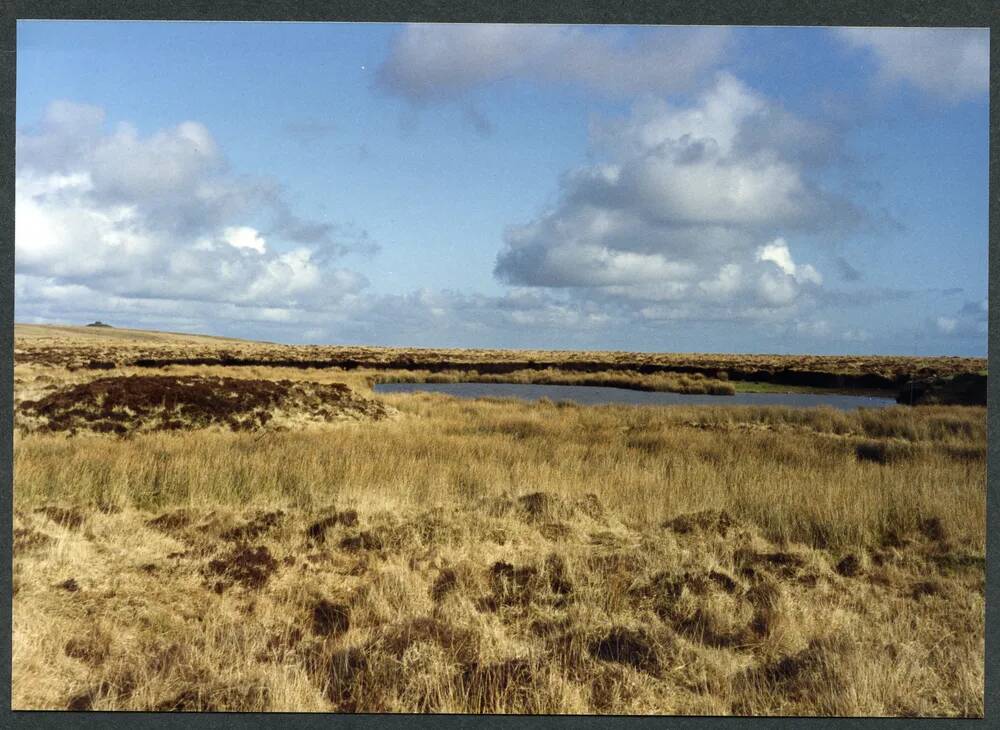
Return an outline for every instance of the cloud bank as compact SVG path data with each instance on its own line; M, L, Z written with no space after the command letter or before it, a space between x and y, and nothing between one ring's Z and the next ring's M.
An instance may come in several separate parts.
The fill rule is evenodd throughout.
M201 124L190 120L144 137L129 123L107 132L102 109L59 100L51 104L37 127L18 134L15 213L16 267L23 294L30 286L56 300L92 291L94 298L120 309L127 300L193 302L199 306L222 305L239 308L245 317L270 319L300 309L323 310L356 295L365 285L365 278L332 262L355 242L338 240L336 224L302 219L293 213L274 181L234 175L210 132Z
M851 48L869 50L878 62L880 78L887 83L904 82L928 93L953 102L985 95L989 89L989 31L985 29L909 28L841 28L834 31L841 40Z

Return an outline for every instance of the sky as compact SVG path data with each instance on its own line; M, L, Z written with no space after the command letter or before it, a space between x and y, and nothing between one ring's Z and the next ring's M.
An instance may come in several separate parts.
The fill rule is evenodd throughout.
M699 352L986 355L988 219L988 29L369 24L18 21L15 240L15 320L24 323L89 323L213 334L291 343Z

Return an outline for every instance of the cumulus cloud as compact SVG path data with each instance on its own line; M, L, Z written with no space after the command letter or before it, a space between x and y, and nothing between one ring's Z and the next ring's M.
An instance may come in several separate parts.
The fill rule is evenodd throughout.
M254 228L247 226L230 226L223 229L223 236L225 241L235 248L246 248L251 249L260 254L266 253L266 244L264 240Z
M574 85L612 96L629 96L644 92L665 93L686 89L705 71L720 62L730 36L725 28L653 28L623 32L595 32L584 27L510 24L414 24L405 26L392 42L389 57L378 70L377 83L384 89L419 104L454 99L475 88L513 78Z
M42 297L57 306L71 298L121 311L132 301L136 312L155 300L164 312L170 311L169 301L234 306L248 315L272 320L285 310L322 310L357 294L367 283L361 275L335 266L331 261L340 251L331 234L335 225L294 217L273 181L240 177L231 171L217 143L205 125L190 120L143 137L128 123L106 132L102 109L63 101L52 103L38 126L18 133L15 205L15 258L23 308ZM298 245L304 239L315 245Z
M450 331L471 345L485 338L501 344L510 332L585 334L609 325L613 316L597 304L574 302L550 293L514 288L502 296L422 290L395 296L369 294L364 276L335 264L344 251L375 248L366 233L349 224L307 220L295 213L274 181L238 177L229 168L218 144L204 125L188 122L144 136L128 125L105 131L102 109L58 101L36 127L21 131L17 141L15 302L21 321L73 321L99 319L150 327L219 332L282 340L351 338L374 341L398 338L399 344L431 343L437 332Z
M603 154L603 160L567 172L561 180L558 202L533 221L508 228L494 271L504 283L523 286L580 289L592 298L649 300L639 311L646 317L738 316L797 306L823 285L823 277L810 263L795 261L786 235L850 227L863 219L864 213L850 202L816 184L816 171L825 163L819 158L799 155L800 148L823 136L811 123L795 119L729 74L719 73L714 83L689 106L675 106L659 100L639 103L629 117L604 125L595 132L595 153ZM783 119L784 134L777 136L762 133L767 120Z
M850 48L869 50L878 61L880 78L886 82L904 82L924 91L950 101L979 97L989 93L989 30L983 29L936 28L841 28L834 31Z
M768 261L773 263L786 275L799 282L809 282L822 285L822 276L809 264L798 265L793 261L787 244L783 238L779 238L759 248L756 255L758 261Z
M741 289L743 278L743 267L737 263L730 263L722 266L716 277L702 281L698 285L702 292L713 300L727 300Z

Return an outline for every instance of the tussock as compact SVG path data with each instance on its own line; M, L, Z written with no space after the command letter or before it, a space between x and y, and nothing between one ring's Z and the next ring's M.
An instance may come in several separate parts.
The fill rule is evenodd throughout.
M935 405L842 413L826 409L585 407L495 399L471 402L431 395L374 397L361 361L390 355L357 347L357 369L175 364L168 373L127 365L131 357L195 357L206 348L240 354L243 344L149 340L126 352L121 329L72 351L43 338L19 361L14 466L13 706L18 709L244 711L979 716L983 715L986 409ZM226 396L220 410L202 409L197 399L132 398L130 377L172 377L166 392L198 392L207 378L239 379L249 410ZM711 365L735 378L762 359L718 357ZM346 398L362 411L332 428L323 413L338 413ZM871 360L837 361L845 372L864 373ZM115 364L113 370L81 367L90 360ZM625 354L600 355L624 369Z

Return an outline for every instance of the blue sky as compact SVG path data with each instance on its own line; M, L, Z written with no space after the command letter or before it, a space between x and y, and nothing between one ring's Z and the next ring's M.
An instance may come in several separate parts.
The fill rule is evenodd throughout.
M293 342L741 352L986 354L988 39L987 30L375 25L358 24L58 22L18 22L16 263L15 314L20 322L76 322L98 318L116 324Z

